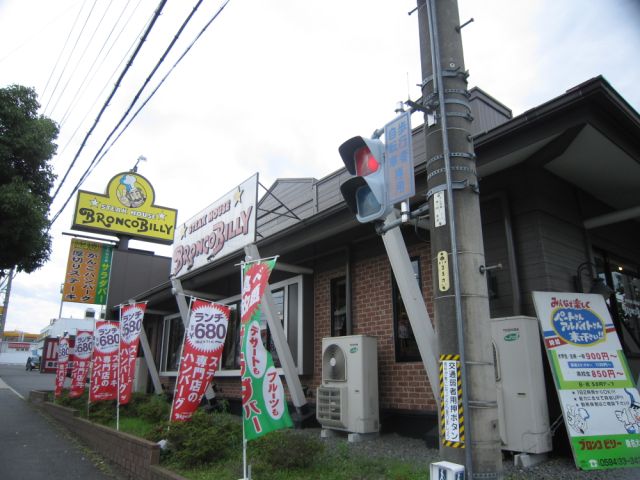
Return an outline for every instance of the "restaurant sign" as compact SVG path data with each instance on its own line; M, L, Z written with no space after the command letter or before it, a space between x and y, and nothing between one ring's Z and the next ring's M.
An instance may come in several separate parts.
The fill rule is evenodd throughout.
M63 301L68 302L105 305L107 301L113 246L105 244L77 239L72 239L69 254L63 290Z
M173 246L172 274L179 277L187 273L192 272L212 262L234 252L255 241L256 231L256 221L258 174L252 176L177 228Z
M155 195L153 187L145 177L133 172L124 172L116 175L110 180L104 195L92 192L79 191L72 225L73 229L112 235L122 234L148 241L165 244L171 244L174 236L177 213L175 209L154 205Z

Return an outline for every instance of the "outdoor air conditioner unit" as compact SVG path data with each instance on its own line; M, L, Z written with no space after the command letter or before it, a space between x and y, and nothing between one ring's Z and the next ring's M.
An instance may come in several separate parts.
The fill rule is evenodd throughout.
M319 423L325 428L355 433L373 433L379 431L378 390L377 349L376 338L362 335L352 335L354 336L328 337L322 339L322 383L317 390L316 416Z
M541 454L551 451L552 447L543 366L544 359L542 355L538 321L536 317L517 316L491 319L491 327L493 342L495 349L495 361L499 427L503 450L533 454Z

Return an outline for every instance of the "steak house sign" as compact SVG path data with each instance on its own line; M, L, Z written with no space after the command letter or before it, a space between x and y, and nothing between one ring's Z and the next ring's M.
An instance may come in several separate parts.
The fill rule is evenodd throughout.
M254 175L177 228L174 243L172 266L172 274L178 277L201 268L215 259L221 258L242 248L255 241L258 174Z

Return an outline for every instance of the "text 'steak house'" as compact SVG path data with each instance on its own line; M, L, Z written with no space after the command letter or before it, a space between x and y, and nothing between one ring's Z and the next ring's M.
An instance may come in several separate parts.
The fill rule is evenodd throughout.
M640 117L602 77L589 80L557 97L512 119L510 110L479 89L472 89L470 95L487 267L501 265L487 274L492 318L520 315L535 316L531 291L589 292L594 281L601 278L611 289L610 306L614 321L636 379L640 368ZM382 430L421 424L421 430L437 418L436 404L411 331L406 329L404 308L381 239L371 224L359 224L346 207L338 187L350 176L343 168L319 180L308 178L278 179L257 203L256 245L263 257L279 255L278 264L270 279L271 290L308 404L315 405L315 391L321 380L321 345L323 337L362 334L377 337L379 406ZM240 402L239 327L240 263L245 257L242 249L221 259L211 259L204 267L180 277L184 292L233 306L221 371L214 377L218 395L236 405ZM129 298L149 302L144 323L161 381L171 386L177 373L183 327L169 280L144 292L128 292L110 302L111 306ZM401 227L414 270L431 315L434 263L426 223ZM410 201L413 207L423 203L426 186L424 135L420 126L413 135L417 195ZM273 350L270 334L265 323L263 338ZM556 398L551 388L548 398Z

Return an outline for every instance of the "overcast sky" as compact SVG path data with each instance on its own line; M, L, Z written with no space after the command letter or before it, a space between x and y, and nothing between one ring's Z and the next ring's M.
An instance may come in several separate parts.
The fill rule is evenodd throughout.
M343 166L336 148L353 134L369 135L393 118L396 101L419 98L420 69L417 14L407 15L416 6L413 0L231 0L89 177L81 189L103 193L111 176L132 168L140 154L148 158L138 169L154 186L157 204L178 209L178 222L185 221L256 172L267 189L279 177L322 177ZM601 73L637 111L640 107L640 1L630 0L459 0L461 21L476 20L462 30L469 87L478 86L513 110L514 116L536 106ZM123 63L156 7L158 0L48 0L0 0L0 88L14 83L36 87L43 113L62 125L53 165L60 181L123 68ZM72 189L124 112L196 1L170 0L52 206L52 216L62 207ZM50 262L32 275L18 274L12 287L6 328L38 332L60 313L60 295L71 237L62 234L70 231L75 195L52 228L53 250ZM205 0L141 98L145 99L223 2ZM62 317L81 317L87 305L63 303ZM172 248L134 241L130 245L169 256ZM414 125L421 123L419 115L412 116Z

